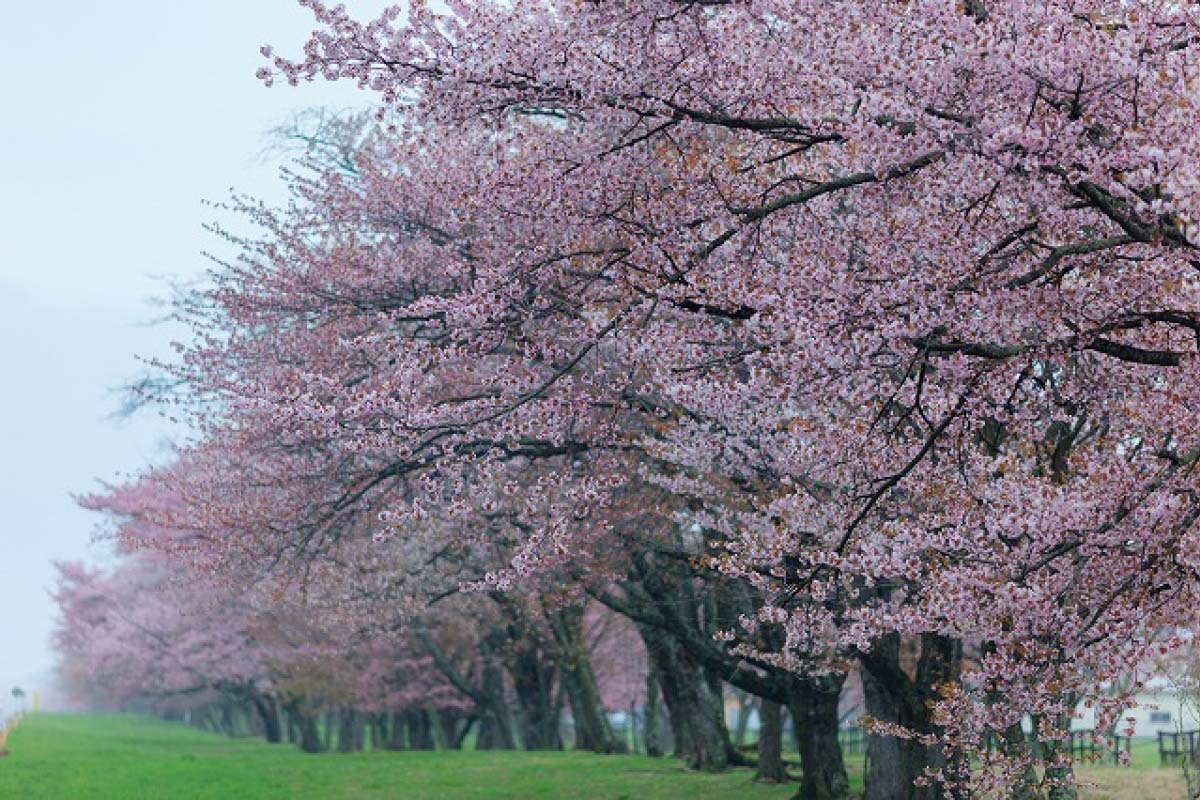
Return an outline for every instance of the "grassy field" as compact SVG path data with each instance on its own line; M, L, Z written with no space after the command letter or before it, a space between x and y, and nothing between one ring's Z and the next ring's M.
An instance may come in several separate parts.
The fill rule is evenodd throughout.
M257 740L231 740L176 724L135 717L40 715L27 718L9 740L10 757L0 759L0 798L126 800L312 798L395 798L399 800L486 800L505 798L565 798L584 800L785 800L796 787L753 785L748 769L713 775L684 772L677 761L630 756L605 757L579 753L472 752L405 753L377 752L307 756L286 745L269 745ZM1183 800L1183 782L1178 770L1157 767L1157 755L1152 744L1135 749L1133 768L1093 767L1082 769L1083 777L1098 784L1083 794L1089 800Z
M1081 791L1081 798L1088 800L1186 800L1187 796L1185 783L1181 769L1174 767L1161 767L1156 741L1143 741L1134 743L1131 754L1131 763L1129 767L1104 766L1081 766L1076 769L1080 780L1090 784Z
M394 798L406 800L451 800L517 798L585 798L589 800L713 800L720 799L783 800L794 790L788 787L755 786L747 769L712 776L685 772L675 760L620 756L604 757L580 753L470 752L406 753L377 752L307 756L286 745L269 745L255 740L231 740L178 725L140 718L40 715L27 718L9 739L10 756L0 760L0 798L128 800L311 798Z

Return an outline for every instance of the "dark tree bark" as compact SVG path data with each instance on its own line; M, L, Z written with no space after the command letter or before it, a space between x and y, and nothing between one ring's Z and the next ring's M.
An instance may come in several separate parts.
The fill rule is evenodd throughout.
M1078 790L1075 784L1075 777L1070 762L1069 743L1061 740L1042 742L1044 756L1053 764L1059 754L1065 756L1062 760L1066 766L1049 766L1046 770L1046 780L1048 785L1047 800L1078 800ZM1052 723L1056 730L1063 733L1069 733L1072 720L1071 714L1056 715ZM1066 702L1067 708L1074 708L1078 700L1077 695L1071 695Z
M387 735L386 724L387 718L385 712L377 712L372 714L369 719L370 731L370 742L372 750L386 749Z
M838 737L838 706L844 675L817 678L800 679L793 682L788 706L793 721L794 731L803 771L801 786L796 796L797 800L832 800L849 797L849 784Z
M513 749L515 745L515 726L505 696L503 672L500 660L500 652L508 635L503 627L493 627L479 642L479 651L483 665L479 685L472 683L455 666L418 619L413 630L439 669L460 692L474 701L477 713L471 717L467 725L448 739L454 741L455 748L460 748L472 722L479 720L479 732L476 742L477 749Z
M1005 729L1002 739L1001 745L1006 756L1016 761L1023 759L1029 755L1030 744L1019 722ZM1011 790L1010 800L1043 800L1039 787L1039 779L1033 764L1028 764L1021 778Z
M367 729L366 720L361 712L355 712L356 724L353 731L354 743L354 747L356 751L363 751L366 747L366 739Z
M655 663L663 695L670 717L677 755L683 759L688 768L707 771L721 771L729 766L729 754L732 748L723 724L714 717L716 705L710 696L711 690L699 666L688 651L671 637L655 636L647 630L644 634L649 658Z
M466 737L475 720L474 716L465 714L457 709L440 709L436 715L439 726L442 732L441 736L447 748L461 750Z
M643 735L646 754L651 757L661 757L664 751L660 739L660 693L658 672L654 661L650 659L646 682L646 701L644 711Z
M332 750L333 746L334 738L336 734L338 725L338 716L336 711L332 710L327 710L323 716L323 727L322 732L324 740L324 746L326 751Z
M559 716L553 692L555 669L536 642L525 637L519 640L508 667L519 705L519 722L521 743L525 750L559 750L563 748L559 730Z
M481 684L476 697L480 707L480 727L476 745L478 750L514 749L516 744L512 716L505 698L503 672L496 653L504 641L504 630L497 628L490 632L481 643L481 651L484 661Z
M299 703L294 702L289 707L289 715L295 725L298 736L300 750L307 753L317 753L326 751L325 744L322 740L318 727L315 714L307 712L301 709Z
M505 629L509 643L505 661L517 699L515 722L521 745L526 750L560 750L563 746L560 730L561 700L555 695L556 661L561 661L552 630L548 635L540 617L532 620L527 609L504 593L490 593L491 597L507 618Z
M896 723L922 734L938 735L939 730L930 717L938 685L957 681L961 670L962 650L960 641L930 634L922 635L921 652L914 677L910 678L901 665L899 635L891 634L880 639L861 657L864 692L868 714L876 720ZM955 796L939 785L919 785L928 769L952 768L941 748L908 739L870 735L868 739L868 767L865 779L864 800L941 800Z
M788 780L782 757L782 710L779 704L769 700L763 700L758 708L760 721L758 747L758 764L755 781L775 783L782 783Z
M359 731L361 727L361 719L358 713L351 709L343 709L338 715L337 752L345 753L353 752L359 749Z
M747 766L751 764L734 745L725 719L724 682L717 671L705 667L701 667L708 689L705 697L710 706L708 713L716 727L726 752L726 762L732 766Z
M236 738L237 732L234 707L232 701L226 697L222 702L220 706L218 718L218 730L229 738Z
M694 587L696 576L675 562L643 553L630 572L630 580L621 585L621 592L599 591L594 596L609 607L638 623L653 666L658 658L664 700L671 715L672 731L676 736L676 753L684 754L694 749L692 721L689 716L694 704L685 703L675 687L691 682L678 678L689 669L671 655L677 648L686 655L685 661L701 664L706 672L760 698L791 706L796 691L813 692L817 687L802 687L811 681L767 663L753 662L756 669L744 669L746 659L732 654L712 638L715 631L735 627L739 615L754 612L753 591L746 586L723 583L721 578L714 579L718 587L704 594L714 602L698 603ZM848 796L848 782L840 752L828 746L837 743L836 697L832 699L832 714L827 707L803 715L809 743L803 748L802 757L807 754L811 762L803 765L820 786L826 787L834 797ZM718 729L727 761L734 753L725 725L719 700L711 705L719 717L703 723L701 729L710 724ZM782 644L767 642L767 650ZM836 679L839 686L844 676Z
M317 753L326 751L326 747L320 735L315 716L306 714L300 716L298 723L300 735L300 749L307 753Z
M273 697L255 693L251 698L263 726L263 735L268 743L278 743L282 741L283 736L280 723L278 706Z
M387 715L388 720L385 724L386 729L385 736L383 740L385 749L397 751L405 750L407 746L405 735L405 727L403 721L403 716L401 712L393 712Z
M431 709L427 712L429 717L432 736L435 750L443 750L450 749L455 745L447 732L443 716L438 710Z
M282 706L284 721L283 727L285 732L287 743L298 743L299 739L297 724L289 703L285 702Z
M413 750L421 750L426 751L435 749L434 735L429 713L424 709L413 709L406 713L409 748Z
M560 677L571 707L576 736L575 747L601 753L616 753L622 749L614 736L603 704L582 631L582 608L573 607L561 609L548 613L553 633L560 652Z

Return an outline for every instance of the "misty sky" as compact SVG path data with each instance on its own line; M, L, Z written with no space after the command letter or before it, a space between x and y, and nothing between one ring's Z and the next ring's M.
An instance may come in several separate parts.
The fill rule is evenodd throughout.
M311 16L293 0L119 0L60 0L56 2L7 4L0 32L0 527L0 710L14 684L41 689L54 660L47 641L55 613L50 598L53 559L104 559L105 547L90 544L98 520L73 506L72 493L84 493L160 458L170 430L151 413L122 423L110 419L120 402L113 389L139 373L137 357L164 355L173 332L148 323L160 312L149 301L167 294L163 278L197 279L207 266L201 252L221 247L201 226L218 215L201 201L224 199L232 186L272 200L282 197L277 172L281 156L263 157L268 130L305 106L344 108L369 101L350 84L264 88L253 76L263 61L257 49L268 41L282 53L297 53L312 26ZM378 11L384 0L348 0L351 10Z

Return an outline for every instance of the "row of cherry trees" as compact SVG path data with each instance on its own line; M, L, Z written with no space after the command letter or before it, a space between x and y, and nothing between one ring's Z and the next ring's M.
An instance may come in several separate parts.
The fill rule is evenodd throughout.
M423 614L415 631L400 629L382 597L373 599L375 616L389 615L391 627L363 626L345 615L345 600L322 595L324 575L306 585L303 599L284 600L284 588L230 591L155 555L126 558L108 574L62 563L56 598L63 612L55 643L64 659L60 677L77 700L93 707L148 711L191 722L230 735L257 734L272 742L292 740L308 753L327 749L335 728L339 750L362 749L366 730L375 749L461 747L470 732L478 749L525 747L532 750L561 748L564 704L574 712L576 745L608 752L624 749L627 739L614 737L605 710L630 710L640 705L646 677L645 656L635 632L598 606L572 610L556 604L535 621L516 603L466 599ZM580 694L580 680L590 681L591 695Z
M462 747L470 733L477 749L524 747L533 750L561 748L564 706L572 712L575 745L610 753L626 747L609 725L607 712L639 707L646 685L645 652L633 627L594 601L590 606L531 595L448 595L419 608L397 588L402 573L434 562L384 561L377 545L341 547L336 555L305 563L303 576L194 569L177 531L147 521L165 498L143 482L82 500L85 506L110 514L123 557L108 572L62 563L56 599L62 613L54 641L62 657L60 679L77 700L92 707L150 711L233 735L257 734L272 742L290 740L306 751L362 749L368 739L375 749Z
M723 623L710 617L731 599L709 598L685 558L699 539L673 540L668 530L640 569L602 591L582 591L557 576L553 585L463 592L463 586L483 576L469 548L450 549L441 523L426 528L438 537L423 545L421 528L401 537L341 541L327 553L263 570L256 559L215 550L177 520L186 507L170 492L189 459L183 458L172 468L81 501L111 518L110 532L124 557L107 574L75 564L60 565L58 648L62 656L61 679L78 700L92 706L149 711L190 721L230 735L261 734L270 741L293 740L307 752L364 747L461 747L471 730L476 748L561 749L564 710L570 709L573 746L607 753L623 751L630 741L610 724L611 711L633 711L643 720L634 738L649 754L662 754L668 745L695 768L715 769L743 762L724 721L725 676L774 709L774 737L765 743L763 777L784 781L778 707L790 703L798 742L809 742L819 730L827 753L836 754L838 679L825 691L825 716L818 727L800 724L811 712L811 692L786 671L776 670L774 686L756 673L735 674L745 666L711 640ZM649 578L654 556L670 558Z
M273 586L287 598L317 583L330 639L368 622L396 632L411 655L484 598L502 618L537 618L578 722L601 705L581 661L579 612L589 598L626 618L647 644L647 662L692 764L716 768L735 760L718 708L724 682L793 710L808 797L844 797L848 782L835 739L837 696L846 670L861 669L872 732L868 797L1072 794L1069 756L1059 744L1078 700L1097 704L1102 729L1128 700L1100 690L1179 641L1173 632L1194 622L1200 543L1197 245L1200 11L1186 3L1024 0L871 4L798 0L650 0L409 3L367 23L315 0L303 0L321 25L297 60L264 49L263 81L352 80L378 100L378 125L341 121L310 135L307 166L291 176L295 202L282 210L236 201L259 232L228 238L240 252L177 308L195 333L164 371L162 400L179 405L198 433L176 464L144 478L153 496L119 512L134 521L119 534L224 587ZM1041 747L1029 748L1019 725L1032 716Z

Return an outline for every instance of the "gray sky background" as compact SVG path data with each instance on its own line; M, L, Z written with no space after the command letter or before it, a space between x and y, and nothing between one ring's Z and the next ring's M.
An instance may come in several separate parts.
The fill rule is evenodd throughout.
M165 355L173 332L145 324L159 313L149 301L167 294L163 278L199 278L207 264L200 253L221 247L201 226L217 216L202 200L224 200L231 186L271 200L281 198L277 159L262 158L266 131L303 107L322 105L341 109L368 101L351 85L320 84L265 89L255 78L261 44L270 43L283 53L297 53L313 25L309 14L293 0L198 0L194 2L61 0L54 2L9 4L0 27L0 361L0 711L14 683L44 691L54 657L47 642L55 613L49 594L54 582L51 559L104 559L105 548L90 544L97 520L74 506L71 498L160 459L168 428L151 413L122 423L109 418L120 402L112 389L140 372L136 356ZM350 9L377 12L384 0L349 0Z

